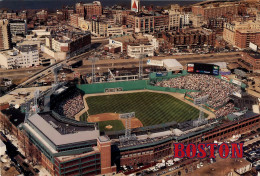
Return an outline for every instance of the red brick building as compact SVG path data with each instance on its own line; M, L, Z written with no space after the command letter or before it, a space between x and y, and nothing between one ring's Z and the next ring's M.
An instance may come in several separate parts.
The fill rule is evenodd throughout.
M215 44L216 37L216 33L214 31L208 30L186 30L188 31L177 32L173 32L163 33L163 35L162 37L171 44L171 46L175 47L182 46L188 46L190 47L200 45L205 45L203 44L214 46Z
M259 46L260 44L260 31L256 30L250 30L252 29L245 30L247 29L240 29L242 30L238 30L236 31L235 40L235 45L240 48L245 48L249 47L249 43L251 42Z
M154 18L154 30L158 32L167 31L169 26L169 15L155 15Z
M77 14L70 14L70 25L76 27L78 27L78 17L81 15Z
M238 61L239 65L240 65L244 68L252 72L259 72L260 70L260 53L252 51L245 51L240 55L242 56L240 60Z
M90 18L95 15L96 16L101 16L102 14L102 6L100 2L101 1L95 1L92 3L87 3L85 4L81 3L77 3L76 6L76 13L80 15L80 16L84 16L86 18Z
M215 18L225 16L229 14L233 15L237 15L238 13L238 4L233 2L226 2L222 3L216 2L207 2L203 3L199 4L201 5L196 5L192 6L192 13L195 15L199 15L200 13L203 17L204 15L204 19L213 18Z

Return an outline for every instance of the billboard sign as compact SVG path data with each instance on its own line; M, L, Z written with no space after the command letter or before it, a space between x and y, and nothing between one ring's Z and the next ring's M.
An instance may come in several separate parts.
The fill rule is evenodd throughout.
M188 64L187 69L188 72L194 72L194 64Z
M147 65L158 66L163 66L163 61L158 60L154 60L148 59L147 61Z
M257 45L253 44L255 43L250 42L249 44L249 48L253 50L253 51L257 51L258 48Z
M188 73L193 73L206 74L215 75L219 75L219 66L217 65L212 64L196 63L191 63L187 64L187 69Z

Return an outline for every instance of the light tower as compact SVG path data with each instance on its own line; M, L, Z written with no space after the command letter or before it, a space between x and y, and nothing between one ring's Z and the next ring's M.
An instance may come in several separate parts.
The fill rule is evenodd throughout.
M208 121L205 119L204 118L203 105L207 103L207 100L209 96L207 95L206 95L198 98L196 98L194 100L194 104L199 106L200 111L199 116L199 118L197 120L193 121L193 126L198 126Z
M132 112L128 113L120 114L119 117L120 119L124 119L125 121L125 134L124 136L120 136L119 138L120 142L127 142L131 141L136 140L136 136L133 134L131 134L131 120L134 116L135 118L135 112Z
M95 81L96 78L95 73L95 63L100 60L99 59L98 57L92 57L87 60L91 61L92 65L92 83L95 83L96 79Z
M137 58L139 58L139 72L138 76L139 78L137 79L142 80L143 72L143 60L145 57L145 55L141 54L143 55L141 55Z

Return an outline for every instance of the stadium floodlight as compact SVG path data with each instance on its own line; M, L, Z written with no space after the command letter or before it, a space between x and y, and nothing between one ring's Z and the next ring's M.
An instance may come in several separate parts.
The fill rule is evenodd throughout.
M122 141L134 140L135 138L135 137L131 135L131 118L135 117L135 112L131 112L129 113L120 114L119 117L119 118L124 119L125 119L125 135L126 136L122 137Z
M139 60L139 73L138 77L139 75L139 80L143 79L142 78L143 72L143 59L146 57L144 56L146 55L142 54L141 55L140 54L138 58Z
M203 105L207 103L207 100L209 96L207 95L206 95L198 98L196 98L194 100L194 104L199 106L199 109L200 111L198 120L195 120L193 123L194 126L199 126L199 125L204 123L205 122L207 121L204 119L204 116Z
M99 59L98 57L91 57L87 60L90 60L92 64L92 83L94 83L96 78L95 73L95 63L100 60Z

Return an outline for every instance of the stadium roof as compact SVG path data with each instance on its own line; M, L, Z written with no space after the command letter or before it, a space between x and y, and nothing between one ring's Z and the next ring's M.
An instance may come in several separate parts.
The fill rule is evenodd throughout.
M168 71L178 71L183 70L183 66L175 59L164 59L163 62L164 62L164 66L167 70Z
M63 145L75 143L78 143L91 140L96 140L99 136L99 130L95 129L89 129L89 127L81 126L75 126L77 125L67 123L67 124L57 120L51 116L38 114L34 114L34 115L28 118L28 121L34 125L37 129L39 131L46 137L54 144L57 146L59 145Z

